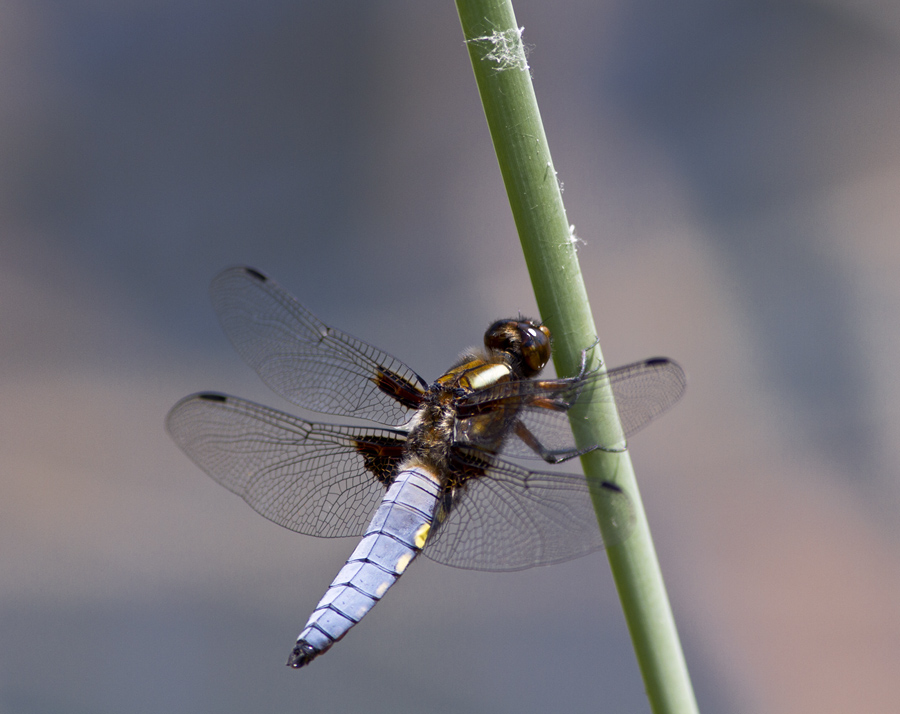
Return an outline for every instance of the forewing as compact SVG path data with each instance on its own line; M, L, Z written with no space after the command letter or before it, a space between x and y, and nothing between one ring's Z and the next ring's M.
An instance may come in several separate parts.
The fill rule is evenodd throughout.
M583 556L605 547L585 476L575 474L532 472L511 463L494 458L494 464L485 470L485 475L467 481L461 498L422 551L432 560L455 567L478 570L511 571L560 562ZM605 508L609 508L616 525L611 537L612 542L621 542L630 534L635 514L628 497L612 484L604 483L595 488Z
M478 415L498 410L517 417L548 451L577 453L568 416L569 411L574 405L609 400L607 385L611 388L625 437L629 437L676 403L684 393L686 382L684 372L676 362L663 358L655 358L603 372L590 372L578 379L546 380L524 380L498 384L467 396L459 409L462 414ZM500 450L502 454L519 458L542 458L521 439L511 432ZM614 442L600 443L594 447L613 451L625 449L625 442ZM618 429L599 429L614 435Z
M304 408L319 412L367 419L390 425L400 425L409 419L411 410L418 406L426 387L425 381L399 360L362 341L324 324L271 279L252 269L237 267L222 272L211 282L211 298L224 331L240 355L276 393Z
M312 423L242 399L218 394L198 394L187 397L176 404L167 416L167 428L176 443L192 460L218 482L241 497L257 512L278 524L301 533L324 537L358 536L362 534L388 483L392 478L404 444L404 434L386 429L345 427Z
M591 390L591 394L597 394L591 388L596 384L601 387L607 380L613 391L616 405L625 436L631 436L678 402L683 395L686 387L686 379L683 369L675 361L665 358L653 358L647 360L616 368L603 375L595 372L587 374L584 379L586 391Z

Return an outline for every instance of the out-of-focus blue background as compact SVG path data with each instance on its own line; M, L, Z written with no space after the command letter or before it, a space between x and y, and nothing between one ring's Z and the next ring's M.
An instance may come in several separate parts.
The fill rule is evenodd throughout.
M452 3L153 0L7 0L0 4L0 706L2 714L157 712L447 712L648 711L642 685L603 554L518 574L468 573L419 561L377 609L326 657L300 673L282 666L300 627L354 544L299 537L264 520L192 466L163 433L164 414L180 396L203 389L226 391L285 408L236 357L219 329L205 293L212 275L231 264L250 264L271 274L325 320L395 354L431 380L498 317L535 308ZM684 403L632 442L633 457L703 712L897 712L900 706L900 554L896 529L900 487L900 6L889 0L519 2L535 85L581 258L607 361L612 365L663 353L681 360L692 380Z

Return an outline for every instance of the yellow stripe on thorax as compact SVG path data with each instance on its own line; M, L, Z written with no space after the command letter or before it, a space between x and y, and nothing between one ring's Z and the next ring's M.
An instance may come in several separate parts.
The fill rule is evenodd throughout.
M511 371L507 365L501 364L490 364L473 370L464 376L473 390L484 388L502 380L510 375Z

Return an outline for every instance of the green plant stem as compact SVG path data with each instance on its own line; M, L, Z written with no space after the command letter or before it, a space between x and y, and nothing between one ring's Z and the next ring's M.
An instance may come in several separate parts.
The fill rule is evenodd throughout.
M576 374L582 350L594 343L596 333L563 202L543 128L516 19L510 0L455 0L484 110L541 314L554 336L554 359L559 375ZM594 499L601 531L611 546L606 550L653 713L697 712L697 706L628 452L616 453L594 451L581 458L587 478L593 482L612 481L630 496L635 510L635 525L629 538L616 543L616 525L600 494ZM611 402L595 405L572 424L578 445L615 442L622 432L616 417L610 418ZM594 367L603 363L598 344L590 354Z

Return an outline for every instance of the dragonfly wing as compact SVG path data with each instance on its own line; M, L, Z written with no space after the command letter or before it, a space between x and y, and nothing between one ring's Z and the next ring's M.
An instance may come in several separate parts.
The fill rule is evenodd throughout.
M655 358L603 372L590 372L580 378L553 380L536 380L502 383L474 393L466 398L460 409L462 414L474 418L501 410L511 417L514 413L521 424L518 437L513 429L499 450L501 454L518 458L545 458L522 435L522 427L548 451L557 454L557 462L583 453L575 445L569 421L569 411L576 405L607 401L611 390L625 437L630 436L675 404L684 393L686 382L684 372L676 362L663 358ZM593 447L612 451L623 450L626 444L620 440L597 444ZM619 431L615 427L598 430L612 435Z
M592 489L583 475L559 473L531 472L512 463L494 459L483 475L466 480L459 500L425 546L424 555L437 562L455 567L478 570L511 571L560 562L583 556L605 547L599 528L591 496ZM593 489L618 525L612 537L613 543L622 541L630 534L634 519L633 507L626 494L610 483L603 483Z
M417 407L427 386L422 378L397 359L362 341L324 324L276 283L252 268L237 267L224 271L213 280L210 290L213 303L224 331L240 355L275 392L297 405L313 411L367 419L390 425L400 425L409 419L411 410Z
M244 499L254 510L276 523L297 532L322 537L360 536L396 471L405 440L404 433L387 429L347 427L312 423L254 403L233 397L209 393L189 396L177 403L167 415L167 429L180 448L215 480Z
M616 368L603 375L585 375L585 386L590 389L593 381L600 385L607 381L612 389L617 409L625 436L631 436L678 402L683 395L686 387L686 377L683 370L677 362L666 358L654 358Z

